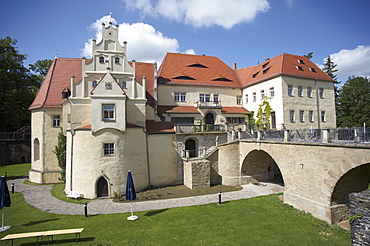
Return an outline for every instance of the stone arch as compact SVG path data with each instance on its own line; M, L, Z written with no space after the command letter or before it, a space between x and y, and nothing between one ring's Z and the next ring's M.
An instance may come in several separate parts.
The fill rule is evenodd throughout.
M370 181L370 163L367 163L356 167L350 170L343 175L339 179L334 187L331 197L331 205L344 204L349 205L349 194L355 192L359 192L367 189L369 185Z
M262 150L251 150L244 159L241 169L241 176L245 178L249 177L258 181L268 181L273 180L277 183L284 184L284 180L280 169L274 159L266 152Z
M185 150L188 151L189 151L189 157L197 157L198 155L198 140L193 138L190 138L185 141Z
M40 143L38 139L39 138L35 138L33 144L33 157L34 161L38 161L40 158Z
M109 182L108 178L107 178L103 175L99 177L96 182L96 193L97 197L109 197Z

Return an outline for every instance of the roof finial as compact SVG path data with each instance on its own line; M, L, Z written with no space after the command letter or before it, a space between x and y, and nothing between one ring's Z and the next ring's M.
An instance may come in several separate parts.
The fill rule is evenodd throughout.
M54 59L58 58L58 51L57 49L55 55Z
M112 23L112 12L110 12L109 17L109 23Z

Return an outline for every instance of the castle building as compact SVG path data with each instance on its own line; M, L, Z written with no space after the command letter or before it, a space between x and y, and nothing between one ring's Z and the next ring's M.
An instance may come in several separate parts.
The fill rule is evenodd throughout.
M60 182L60 169L53 151L61 126L67 138L66 177L66 193L73 191L81 192L86 199L125 193L126 175L129 169L132 172L137 190L142 190L152 186L164 186L184 183L184 170L182 157L192 158L207 155L218 143L227 142L227 133L235 129L245 130L249 114L260 111L262 102L267 101L271 107L270 115L262 111L262 121L270 128L278 129L329 128L336 127L333 80L308 59L301 56L282 54L256 66L238 69L227 65L217 57L168 53L157 71L156 64L127 60L127 42L120 43L118 39L119 26L102 25L102 41L92 41L92 59L55 58L37 95L30 108L32 115L32 164L29 176L31 182L40 183ZM219 183L220 179L215 165L210 183Z

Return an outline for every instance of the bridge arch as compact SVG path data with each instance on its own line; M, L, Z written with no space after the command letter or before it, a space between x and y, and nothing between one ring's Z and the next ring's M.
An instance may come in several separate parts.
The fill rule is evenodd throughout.
M343 174L337 182L334 187L331 198L331 205L344 204L348 205L349 201L349 194L355 192L359 192L367 189L370 181L370 163L367 163L356 167Z
M245 157L242 164L241 169L241 174L242 178L248 180L248 176L258 181L265 181L274 180L274 178L277 178L277 182L284 183L280 169L276 162L270 154L263 150L258 150L256 149L249 152Z

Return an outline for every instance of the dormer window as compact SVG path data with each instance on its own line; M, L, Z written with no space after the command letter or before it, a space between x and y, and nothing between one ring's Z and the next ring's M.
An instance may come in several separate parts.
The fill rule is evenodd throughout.
M177 76L179 77L175 77L172 79L186 80L196 80L194 78L187 76Z
M263 70L263 74L266 74L269 70L271 68L266 68L268 69Z
M252 78L256 78L259 73L260 72L258 72L254 74L253 73Z
M231 82L232 80L222 77L218 78L217 78L212 81L215 81L227 82Z
M93 81L92 82L92 86L94 89L97 85L97 81L95 80Z
M104 57L102 56L100 57L99 58L99 63L104 63L105 61Z
M298 58L298 62L301 64L305 64L303 60L299 59Z
M190 67L205 68L209 68L207 66L197 63L189 65L186 67Z
M262 65L262 69L265 69L269 63L268 61L267 63L266 63Z
M120 63L120 58L118 57L115 58L115 62L116 64Z
M299 71L304 71L302 67L300 66L296 66Z
M310 68L311 72L317 73L316 72L315 68Z

